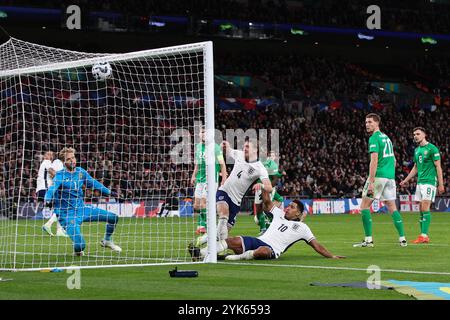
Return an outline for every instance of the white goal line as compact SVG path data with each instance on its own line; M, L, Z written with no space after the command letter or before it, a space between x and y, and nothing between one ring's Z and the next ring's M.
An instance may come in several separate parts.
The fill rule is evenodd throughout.
M258 266L265 267L288 268L296 268L317 269L334 270L357 271L362 271L367 272L367 268L342 267L322 266L307 265L283 264L275 264L255 263L241 262L243 263L237 262L219 262L217 263L232 265L237 265ZM450 272L443 272L427 271L413 270L391 269L380 269L380 272L401 273L413 274L434 275L449 275L450 277Z

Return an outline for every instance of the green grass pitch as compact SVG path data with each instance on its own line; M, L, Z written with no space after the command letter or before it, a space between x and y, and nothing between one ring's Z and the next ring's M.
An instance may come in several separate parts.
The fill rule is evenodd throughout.
M159 266L94 269L81 269L81 289L69 290L66 285L67 279L72 275L65 272L47 273L37 271L23 272L0 272L0 278L13 280L0 283L0 299L165 299L176 300L199 299L205 300L224 299L253 300L277 299L413 299L391 290L378 290L320 287L309 286L311 282L325 282L329 283L366 281L369 276L366 270L369 265L378 265L381 269L381 280L402 280L440 282L450 282L450 213L433 213L430 231L431 244L415 245L411 243L418 235L418 213L402 213L406 235L409 241L408 247L399 247L398 237L390 216L383 214L373 214L374 248L353 248L352 244L361 241L363 237L362 221L360 215L322 215L308 216L306 221L319 241L333 253L348 256L343 261L322 258L303 242L297 243L277 260L265 261L220 262L216 264L204 264L182 265L175 263ZM121 245L125 244L122 255L126 255L126 250L141 250L141 262L145 262L145 253L152 252L156 256L178 260L185 259L187 241L193 238L194 222L173 224L170 217L158 223L160 241L149 244L145 228L129 223L118 227L114 240ZM71 247L67 240L41 236L33 238L25 236L27 232L37 232L43 221L21 221L18 231L22 236L17 248L28 251L27 245L33 242L35 252L40 250L46 252L37 259L51 261L64 259L69 264L76 264L76 258L66 254ZM258 231L252 217L242 214L230 235L256 235ZM168 272L176 266L181 270L196 270L200 273L198 278L170 278ZM175 239L176 255L169 257L163 256L168 242L163 239L166 234L179 234L180 239ZM87 238L94 243L100 238L105 226L101 223L84 229ZM136 234L142 234L142 242L134 248L130 237ZM113 253L103 254L100 259L115 261ZM91 244L90 254L99 253L101 249ZM29 262L30 256L17 257L24 265ZM50 246L51 241L62 241L55 249Z

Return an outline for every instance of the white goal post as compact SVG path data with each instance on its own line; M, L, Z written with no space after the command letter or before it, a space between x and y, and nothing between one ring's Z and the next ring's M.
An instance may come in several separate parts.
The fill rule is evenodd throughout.
M196 240L197 219L192 208L193 187L190 183L194 165L195 138L202 126L206 128L205 155L207 183L207 214L208 252L216 252L214 97L213 45L211 41L121 54L101 54L78 52L44 46L11 38L0 47L0 270L25 271L58 268L95 268L194 263L188 250L188 245ZM60 171L53 180L61 183L52 200L53 205L65 197L63 188L69 188L67 192L77 192L81 180L84 205L62 209L58 206L50 211L44 207L43 192L38 192L37 178L40 167L44 168L45 159L51 166L45 169L45 190L51 189L51 181L47 179L61 150L66 147L74 148L78 167L82 168L94 179L116 194L110 195L92 188L87 177L80 170L73 174L73 181L70 171ZM99 80L92 75L92 66L104 62L110 63L112 75ZM56 212L58 220L51 228L52 237L42 226ZM208 254L202 262L217 263L216 254ZM69 237L55 235L59 223ZM106 243L113 243L122 250L113 249ZM182 152L173 152L180 143Z

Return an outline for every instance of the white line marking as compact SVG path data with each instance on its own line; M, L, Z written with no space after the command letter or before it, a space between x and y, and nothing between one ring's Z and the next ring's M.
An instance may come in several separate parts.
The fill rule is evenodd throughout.
M367 272L367 268L340 267L315 266L311 265L299 265L277 264L251 263L249 263L241 262L243 263L235 262L217 262L221 264L238 265L258 266L271 267L276 267L299 268L318 269L337 270L358 271L362 271ZM418 274L441 275L450 275L450 272L442 272L424 271L408 270L386 269L379 269L383 272L400 273Z
M408 246L412 246L423 247L423 248L428 246L443 247L449 247L450 245L446 244L429 244L431 243L425 244L416 244L408 242ZM357 241L352 242L348 241L319 241L322 243L330 243L334 244L338 243L347 244L354 244L359 242ZM396 245L396 246L400 247L398 242L376 242L374 241L375 246L380 245Z
M88 258L93 257L91 258L108 259L113 260L140 261L144 260L151 261L167 261L168 263L185 262L192 259L189 257L187 255L185 260L182 260L174 258L160 258L142 257L122 256L113 254L104 256L105 255L100 255L85 253L84 258ZM74 256L73 252L69 253L44 253L22 252L16 252L16 254L20 255L24 255L53 256L66 257L73 258L71 260L75 261L76 259L80 260L82 258ZM0 254L13 254L13 252L0 251ZM62 263L61 261L57 261L54 263ZM27 261L21 264L29 264ZM134 263L130 263L131 267ZM66 260L63 262L67 262L67 258ZM37 261L36 264L40 264ZM182 258L184 256L179 256Z

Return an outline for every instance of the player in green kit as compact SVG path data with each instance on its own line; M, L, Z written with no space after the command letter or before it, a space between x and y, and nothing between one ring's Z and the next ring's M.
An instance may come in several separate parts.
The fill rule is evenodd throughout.
M275 186L282 175L278 170L278 165L276 161L276 153L273 151L271 151L268 158L263 164L266 169L267 169L273 188L271 195L271 199L276 206L283 209L283 203L284 199L276 190ZM254 219L256 224L259 226L260 232L259 234L262 235L267 229L271 222L270 218L264 213L262 203L262 194L261 190L255 191L254 205L255 203L255 214Z
M419 221L421 233L417 239L412 243L427 243L430 241L428 232L431 220L431 215L430 211L431 203L434 202L436 194L436 185L439 195L445 192L439 149L434 145L430 143L426 140L426 133L425 129L421 127L418 127L413 130L414 141L419 146L415 149L414 156L414 166L406 178L400 182L400 186L407 186L408 182L417 174L418 178L415 196L415 200L420 202L420 219Z
M191 178L191 185L195 185L194 200L194 213L198 215L198 224L196 232L198 234L206 233L206 200L207 194L206 171L206 167L205 156L206 152L205 141L205 130L202 126L200 130L199 135L201 143L196 144L195 149L195 164L194 171ZM216 178L215 176L216 185L214 188L214 193L217 189L219 170L221 175L221 186L227 180L227 174L226 167L221 147L217 144L215 144L216 170Z
M364 187L362 194L361 213L365 235L365 239L360 243L354 245L354 247L374 247L372 236L372 220L370 211L370 207L374 199L382 200L386 205L398 232L400 245L404 247L407 246L402 219L395 202L396 198L395 167L396 161L392 143L388 136L381 132L379 128L381 118L375 112L367 115L365 120L366 130L370 135L369 142L370 165L369 170L369 176Z

